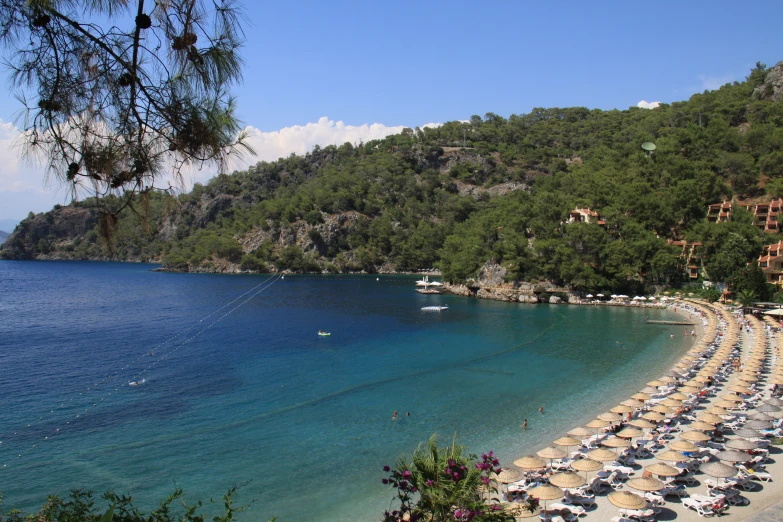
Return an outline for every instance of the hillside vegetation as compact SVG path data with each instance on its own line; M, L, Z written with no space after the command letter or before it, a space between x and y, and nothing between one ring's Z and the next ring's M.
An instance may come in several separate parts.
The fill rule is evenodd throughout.
M306 155L259 163L248 170L218 177L178 197L150 194L136 202L137 212L126 212L113 229L110 242L100 238L101 220L93 200L86 200L23 220L0 251L5 258L155 260L173 269L196 271L410 271L438 266L451 282L472 278L488 260L503 266L510 280L549 281L579 289L631 289L647 284L675 284L684 277L680 251L665 244L670 237L704 241L707 276L727 280L759 253L761 245L781 239L756 229L740 211L730 224L706 223L707 204L731 198L783 197L783 64L770 68L758 64L746 79L660 108L602 111L583 108L539 109L506 118L491 113L436 128L408 130L380 141L318 148ZM594 208L607 224L567 224L570 209ZM650 156L639 145L653 141L658 149Z

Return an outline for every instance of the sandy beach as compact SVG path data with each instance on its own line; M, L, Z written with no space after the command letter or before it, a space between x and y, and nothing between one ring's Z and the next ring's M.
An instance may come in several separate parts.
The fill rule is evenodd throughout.
M631 498L629 494L644 495L643 491L633 488L640 483L636 481L627 484L628 480L655 476L643 469L658 463L671 465L675 462L658 459L670 457L669 446L675 443L675 448L690 444L680 437L686 432L703 433L691 429L690 425L696 427L708 410L719 413L718 421L728 421L746 414L733 409L729 412L722 408L728 405L724 399L730 388L740 385L756 386L754 394L758 393L756 408L771 397L768 378L777 365L776 350L783 342L783 333L771 331L764 322L752 317L734 317L720 306L710 306L703 302L691 301L678 301L669 305L679 314L696 323L697 344L662 378L661 387L651 381L645 389L642 382L638 388L644 392L666 390L665 396L671 395L685 401L686 395L677 395L678 390L689 392L690 398L683 405L693 403L692 410L681 416L677 416L663 408L667 418L677 417L680 425L660 440L656 450L623 462L627 476L624 481L615 480L612 487L606 486L597 492L581 491L589 500L582 498L585 509L573 508L573 513L562 511L547 512L545 517L557 521L578 515L581 520L680 520L689 521L703 518L696 510L687 508L686 504L692 502L671 494L662 497L647 493L647 500L652 499L655 505L648 504L649 511L623 512L610 501L609 495L616 491ZM783 490L778 481L783 474L779 446L768 445L768 461L755 469L759 474L751 477L746 486L736 492L730 489L727 493L731 499L731 505L720 514L729 520L749 520L762 521L783 519L783 505L777 506L783 496ZM710 493L708 484L715 480L702 472L699 464L692 466L694 472L684 485L682 497L697 499ZM624 420L630 414L633 420L643 423L643 412L648 410L652 401L639 401L638 407L621 410ZM722 446L711 443L711 448L700 443L697 452L704 461L718 461L714 456ZM594 428L582 428L585 432L597 433L601 436L601 429L595 427L607 424L597 420L586 425ZM598 443L609 445L603 450L612 449L611 441L618 441L621 446L626 438L610 437ZM558 482L569 478L574 481L573 473L557 476L551 471L548 478ZM739 358L744 372L733 370L733 358ZM724 372L726 376L707 381L706 374ZM523 482L510 485L510 490L524 492ZM593 471L578 474L587 478L588 485L596 475ZM749 382L751 372L758 372L759 384ZM740 439L729 429L725 429L727 440ZM576 461L565 461L559 471L563 471ZM779 410L770 414L776 419L783 415ZM531 496L545 490L529 489ZM701 398L697 399L697 387L702 387ZM605 470L610 462L603 462L602 466ZM549 501L563 503L562 498ZM672 375L678 376L677 382L673 382ZM616 492L611 500L620 498ZM576 458L592 455L583 453ZM681 403L673 399L671 405ZM771 320L768 326L776 326ZM635 404L625 400L623 404ZM754 412L752 404L748 412ZM506 486L501 486L501 491L505 491ZM735 401L743 402L738 396Z

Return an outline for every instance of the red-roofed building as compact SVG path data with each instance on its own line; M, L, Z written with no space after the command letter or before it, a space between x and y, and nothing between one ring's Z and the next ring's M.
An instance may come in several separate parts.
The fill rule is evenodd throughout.
M759 266L764 273L768 282L779 286L783 286L783 240L777 243L763 246L763 253L759 256L758 261Z
M676 247L681 247L682 251L680 255L680 261L684 267L688 280L695 280L700 277L702 268L702 256L699 248L703 246L703 242L696 242L690 243L683 240L673 240L669 239L666 244Z
M605 221L601 218L597 212L588 208L576 208L570 212L569 216L568 223L587 223L596 222L600 226L604 226L606 225Z
M779 216L783 208L783 198L766 203L753 204L745 202L736 202L737 205L749 211L753 216L753 224L765 232L776 233L780 231ZM709 206L708 211L707 220L713 222L725 222L731 220L733 202L724 201Z

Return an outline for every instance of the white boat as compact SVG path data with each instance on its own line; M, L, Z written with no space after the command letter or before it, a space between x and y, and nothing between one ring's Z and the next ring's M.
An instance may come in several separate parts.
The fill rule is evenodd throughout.
M449 306L426 306L421 308L422 311L440 311L447 310Z
M438 287L443 286L443 282L433 281L429 281L429 280L428 276L424 276L424 278L415 282L416 286L427 288L429 286L434 286Z

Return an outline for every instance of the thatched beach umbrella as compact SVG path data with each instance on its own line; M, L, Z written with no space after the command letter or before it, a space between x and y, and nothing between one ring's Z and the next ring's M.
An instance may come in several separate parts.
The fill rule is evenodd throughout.
M566 434L577 437L584 437L589 436L595 433L595 429L587 428L581 426L568 431Z
M615 452L604 448L596 448L598 449L590 450L587 454L588 458L600 462L604 462L616 460L618 456Z
M635 409L639 408L643 405L642 401L641 401L634 399L628 399L621 402L621 405Z
M655 456L657 459L662 461L681 462L686 462L690 460L690 457L684 456L681 452L672 450L668 450Z
M673 399L667 398L660 402L661 405L673 408L677 408L682 406L683 402L675 399Z
M733 466L725 464L721 462L705 462L700 467L700 471L705 474L719 479L720 484L720 479L734 477L739 471Z
M614 448L627 448L632 446L632 443L628 440L623 439L615 436L616 437L611 437L605 440L600 442L602 446Z
M744 451L753 450L758 448L758 443L746 439L738 438L729 440L725 445L725 447L730 449Z
M750 389L744 386L738 385L734 385L727 388L729 390L738 393L747 394L751 394L752 392Z
M559 459L563 458L567 456L567 451L559 447L548 447L540 450L536 453L539 457L546 459L550 459L550 461L554 459Z
M632 395L633 400L634 399L638 399L636 400L644 401L648 400L652 398L649 394L641 392Z
M658 404L649 409L653 410L652 411L664 414L667 414L672 412L672 408L659 404Z
M609 501L615 506L622 509L638 510L646 507L647 501L638 495L625 491L614 491L608 495Z
M757 411L747 416L748 420L753 420L770 421L774 420L774 418L762 412Z
M585 480L588 472L598 471L603 468L603 464L599 462L589 458L583 458L585 459L580 459L573 462L570 467L576 471L585 471Z
M687 400L689 397L683 393L682 393L678 391L670 395L668 398L671 399L682 401Z
M665 477L676 476L680 474L682 470L661 462L658 462L644 467L644 470L652 474Z
M572 437L563 436L557 439L552 443L558 446L565 446L567 447L579 445L581 441Z
M777 406L767 403L765 403L756 408L756 411L766 413L777 413L781 412L781 407ZM774 416L778 417L781 415L776 415Z
M608 413L603 413L599 415L598 414L598 419L610 422L614 422L618 421L622 419L621 415L617 413L610 412Z
M735 408L735 403L730 401L718 400L712 403L714 407L718 407L724 409L724 411L727 409L731 409ZM705 411L709 412L710 408L709 408Z
M525 470L536 470L541 469L546 467L546 461L538 456L529 455L514 461L514 465L519 468Z
M778 398L771 398L763 402L765 404L779 407L783 407L783 400L782 400Z
M504 502L500 505L507 510L506 511L516 518L529 518L537 516L540 514L540 509L537 505L531 512L529 504L525 503L515 502L508 503Z
M648 429L655 428L656 424L642 418L632 420L628 423L629 425L638 428L644 429Z
M669 444L668 447L674 450L682 452L691 452L699 450L698 446L687 440L678 440Z
M680 438L684 440L695 442L705 442L711 440L711 437L707 435L700 431L695 430L693 431L688 431L681 434Z
M549 483L560 488L573 488L583 486L586 482L587 479L578 474L570 471L565 472L561 472L551 475L549 479Z
M498 483L507 484L512 483L517 481L521 479L521 475L518 471L508 468L504 468L495 478Z
M611 425L611 422L600 419L595 419L586 424L586 427L590 428L599 429L604 428Z
M545 501L545 511L546 509L546 501L551 500L555 500L563 497L564 493L561 488L548 484L542 484L531 489L527 492L529 496Z
M610 413L625 414L630 413L634 411L634 408L621 404L619 405L614 407L610 409Z
M651 477L637 477L629 480L625 483L631 488L646 492L651 491L658 491L664 488L665 484L658 479Z
M716 415L721 416L727 415L729 413L727 409L724 407L717 405L716 405L706 409L705 412L708 413Z
M729 449L729 450L720 451L714 455L717 459L722 461L729 462L747 462L752 459L752 456L742 451L734 450Z
M693 430L704 431L715 431L715 426L709 423L702 421L697 421L689 424L688 427Z
M696 418L700 421L715 425L723 422L722 418L716 415L708 413L701 413L696 415Z
M743 427L733 431L733 433L738 436L746 438L760 438L764 436L758 431L747 427Z
M617 433L617 437L625 439L631 439L643 436L643 432L641 430L633 428L625 428Z
M658 422L664 419L666 417L665 416L657 412L647 412L640 416L644 419L651 421Z
M654 380L647 383L646 384L651 387L656 387L665 386L666 383L665 383L660 380Z
M744 427L756 430L771 429L772 427L772 421L755 420L751 420L745 423Z
M692 395L697 393L701 391L701 388L693 386L684 386L679 389L684 393L686 393Z

